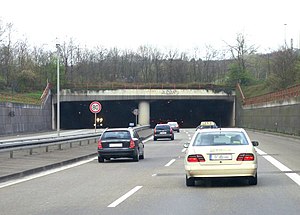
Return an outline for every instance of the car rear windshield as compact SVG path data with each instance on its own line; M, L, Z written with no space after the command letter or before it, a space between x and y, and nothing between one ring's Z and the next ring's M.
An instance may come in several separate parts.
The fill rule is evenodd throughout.
M170 126L168 125L159 125L158 127L157 125L155 129L158 130L170 130Z
M242 132L202 132L204 133L200 133L197 135L193 144L195 146L205 146L224 145L247 145L249 144L245 136Z
M104 132L101 138L102 140L109 139L129 139L131 138L130 133L129 131L107 131L105 132Z

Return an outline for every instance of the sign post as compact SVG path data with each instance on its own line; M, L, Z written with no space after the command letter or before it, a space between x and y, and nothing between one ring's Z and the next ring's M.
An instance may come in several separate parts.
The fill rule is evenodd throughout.
M132 112L135 116L136 120L135 118L136 123L135 121L137 127L137 117L139 114L139 110L138 109L134 109Z
M93 101L93 103L92 101L89 107L90 111L95 114L94 120L95 130L95 134L96 132L96 125L97 113L98 113L100 112L102 108L101 104L97 101Z

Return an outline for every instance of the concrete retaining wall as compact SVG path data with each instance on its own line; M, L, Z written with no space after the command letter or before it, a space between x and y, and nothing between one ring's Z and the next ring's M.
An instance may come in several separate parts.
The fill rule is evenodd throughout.
M45 103L41 106L37 105L32 105L13 103L0 103L0 135L11 135L15 134L35 132L42 131L48 131L52 129L52 125L51 96L49 96Z
M295 97L287 99L268 102L252 105L243 106L239 97L238 98L236 104L236 122L238 127L250 128L260 130L283 133L288 134L300 136L300 97Z

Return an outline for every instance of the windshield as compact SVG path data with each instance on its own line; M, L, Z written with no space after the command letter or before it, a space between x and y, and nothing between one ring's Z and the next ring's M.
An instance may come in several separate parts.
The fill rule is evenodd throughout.
M103 140L108 139L130 139L131 137L129 132L127 131L106 131L108 132L104 132L101 139Z
M206 132L204 133L199 133L195 139L194 143L192 144L195 146L204 146L223 145L248 145L247 139L246 139L245 135L241 132Z

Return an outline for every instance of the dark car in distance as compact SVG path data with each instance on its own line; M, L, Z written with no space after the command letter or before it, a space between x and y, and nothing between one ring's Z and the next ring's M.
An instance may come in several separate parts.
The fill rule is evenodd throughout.
M134 129L130 128L112 128L104 131L98 141L98 162L101 163L105 160L109 160L112 158L123 158L121 157L131 158L137 162L141 159L144 159L144 145L141 139L138 134Z
M157 124L154 129L154 141L155 141L160 138L168 138L172 140L174 140L174 132L170 125L168 124Z

